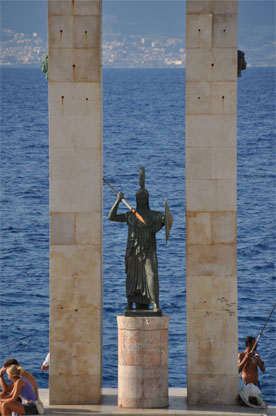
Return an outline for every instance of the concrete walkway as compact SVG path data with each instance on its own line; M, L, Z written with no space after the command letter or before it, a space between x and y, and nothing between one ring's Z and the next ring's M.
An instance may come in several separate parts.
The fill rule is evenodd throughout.
M98 415L102 416L121 415L139 416L150 415L168 415L201 416L251 416L255 415L272 416L276 416L276 407L271 407L262 410L238 406L225 406L211 407L187 406L186 398L187 390L183 388L169 388L169 407L165 409L121 409L117 407L117 389L107 388L102 388L102 405L72 405L68 406L64 405L53 405L49 406L49 402L48 397L49 393L48 389L40 389L39 393L45 407L45 414L55 416L79 416Z

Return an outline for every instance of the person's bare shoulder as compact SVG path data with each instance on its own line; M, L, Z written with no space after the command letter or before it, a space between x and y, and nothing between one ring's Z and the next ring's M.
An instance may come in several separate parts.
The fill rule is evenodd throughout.
M245 352L242 352L238 354L238 360L241 361L244 357L245 356Z
M35 385L37 384L35 379L33 375L31 373L24 369L24 377L25 375L27 379L33 383L35 383Z

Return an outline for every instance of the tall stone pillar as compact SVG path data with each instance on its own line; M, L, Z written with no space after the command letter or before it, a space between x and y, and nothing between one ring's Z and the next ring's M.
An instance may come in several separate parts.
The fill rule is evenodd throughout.
M102 111L101 84L101 0L48 0L49 83L49 124L50 146L50 311L50 404L88 404L99 403L101 392L101 337L102 281Z
M238 350L236 238L236 154L237 84L237 51L238 1L234 0L215 1L203 0L187 0L186 19L186 46L187 50L186 71L186 221L187 233L186 237L187 312L187 373L188 403L233 404L238 394L238 377L237 358Z

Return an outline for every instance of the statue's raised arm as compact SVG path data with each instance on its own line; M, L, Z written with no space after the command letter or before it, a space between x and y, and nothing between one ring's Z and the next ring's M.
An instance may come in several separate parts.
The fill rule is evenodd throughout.
M124 196L122 192L120 192L117 194L117 198L109 213L108 218L108 220L119 222L126 222L126 215L124 214L117 214L118 207L120 203L124 198Z

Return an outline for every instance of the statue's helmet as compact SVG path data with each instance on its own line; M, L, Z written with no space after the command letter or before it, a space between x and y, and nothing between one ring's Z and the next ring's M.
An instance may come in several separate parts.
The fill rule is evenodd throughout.
M149 199L149 193L147 189L145 187L145 168L143 167L142 166L139 170L139 178L140 188L137 190L136 195L136 200L139 199Z

